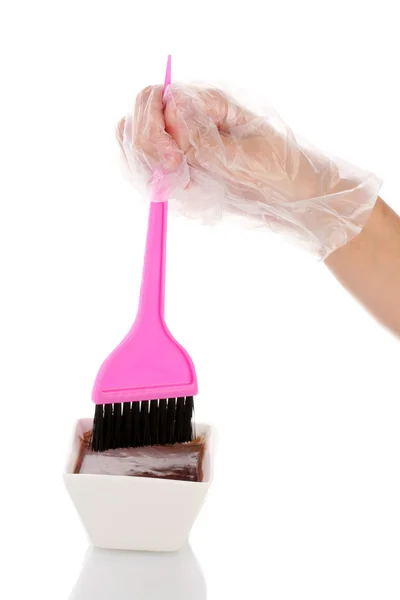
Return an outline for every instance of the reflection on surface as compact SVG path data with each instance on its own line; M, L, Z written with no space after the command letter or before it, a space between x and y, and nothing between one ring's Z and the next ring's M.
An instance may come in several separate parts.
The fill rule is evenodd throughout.
M198 563L189 545L176 553L148 553L104 550L90 547L87 553L80 576L68 600L206 600L206 588L205 581Z

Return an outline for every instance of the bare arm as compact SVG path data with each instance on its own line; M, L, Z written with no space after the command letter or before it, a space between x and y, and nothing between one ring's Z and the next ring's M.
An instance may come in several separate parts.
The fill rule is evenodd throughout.
M383 200L379 198L369 219L361 233L348 243L334 252L326 259L325 263L339 281L384 325L400 337L400 218Z

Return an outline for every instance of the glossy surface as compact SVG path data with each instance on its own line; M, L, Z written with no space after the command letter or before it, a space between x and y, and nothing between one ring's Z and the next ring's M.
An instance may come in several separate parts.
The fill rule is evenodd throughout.
M203 442L199 440L184 444L176 444L172 446L149 446L133 449L119 449L106 451L101 453L90 451L85 451L78 472L79 474L118 475L133 476L192 481L196 482L202 480L202 464Z

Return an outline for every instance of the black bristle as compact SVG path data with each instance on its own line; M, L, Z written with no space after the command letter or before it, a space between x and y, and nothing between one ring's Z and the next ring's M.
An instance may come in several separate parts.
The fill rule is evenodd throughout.
M104 417L105 439L105 449L113 449L113 432L114 434L113 427L113 404L106 404L104 411Z
M140 410L140 402L138 401L132 403L131 424L132 422L131 431L130 447L137 447L141 445L141 433Z
M136 447L154 445L163 445L188 442L195 437L194 424L194 402L193 397L181 397L158 400L129 402L121 404L96 405L92 435L92 451L100 452L111 449Z
M141 404L140 418L141 440L141 446L147 446L151 445L150 433L149 410L149 401L142 401Z
M184 431L185 419L185 398L180 396L177 400L176 405L175 429L175 438L177 443L181 443L185 441Z
M176 403L175 398L169 398L167 402L167 413L166 436L166 444L174 444L176 440L175 433L175 415Z
M165 445L167 442L167 403L166 399L159 399L158 411L159 415L158 424L158 443L161 445Z
M194 437L193 419L194 407L194 401L193 396L188 396L190 397L186 397L185 406L184 430L184 441L191 441Z
M94 451L98 452L102 450L103 428L103 405L96 405L92 436L92 447Z
M149 420L150 428L150 441L151 445L158 445L159 441L159 415L158 400L151 400L150 405L150 422Z
M115 403L114 406L114 439L113 448L117 448L121 447L121 443L122 441L121 437L122 433L122 407L121 403Z
M121 447L126 448L130 447L131 429L131 404L128 402L124 403L123 402L122 423L122 443L117 445Z

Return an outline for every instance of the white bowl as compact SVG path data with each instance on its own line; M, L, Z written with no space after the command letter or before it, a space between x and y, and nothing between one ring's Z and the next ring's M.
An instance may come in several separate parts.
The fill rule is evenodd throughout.
M213 444L213 429L210 425L196 424L196 434L205 436L205 451L203 461L203 482L182 481L129 476L75 474L74 469L77 459L83 434L92 428L93 419L80 419L76 424L64 476L64 480L70 496L93 544L99 548L127 550L164 551L175 551L181 548L187 539L193 524L202 506L212 479L214 453Z

